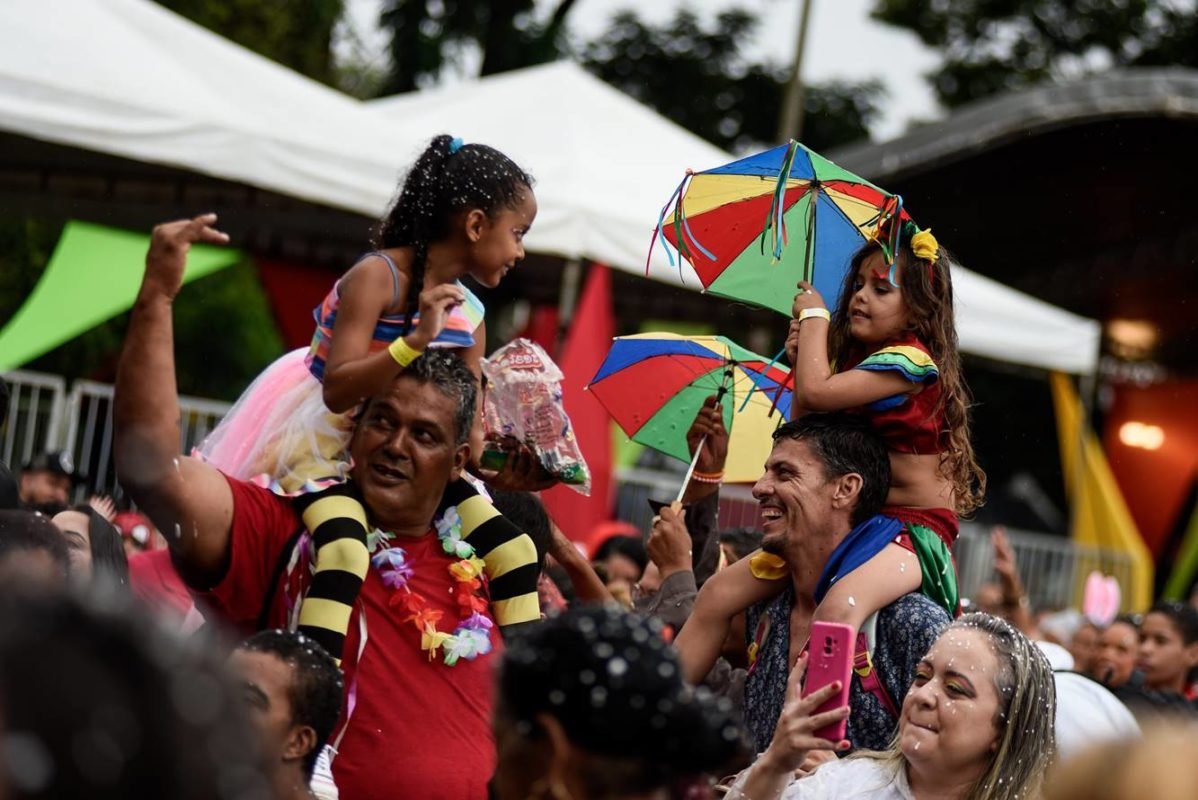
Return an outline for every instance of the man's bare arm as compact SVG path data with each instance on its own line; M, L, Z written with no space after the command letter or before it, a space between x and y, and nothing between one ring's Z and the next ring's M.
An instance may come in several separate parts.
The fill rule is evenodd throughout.
M175 370L172 313L173 301L181 286L187 253L194 242L226 244L229 237L213 228L216 216L212 214L160 225L154 229L141 288L134 306L117 373L113 407L115 457L120 480L134 501L147 513L166 538L183 577L194 586L207 587L222 578L229 558L233 499L225 479L215 468L179 454L180 416Z

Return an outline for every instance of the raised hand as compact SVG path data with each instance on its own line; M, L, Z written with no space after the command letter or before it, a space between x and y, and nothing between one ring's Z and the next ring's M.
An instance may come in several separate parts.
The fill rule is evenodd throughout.
M723 408L712 395L705 400L686 435L689 452L693 455L702 441L702 451L696 464L696 471L709 474L722 472L727 458L729 435L724 425Z
M653 525L646 546L650 559L656 564L663 579L675 573L692 569L693 543L685 522L685 511L679 502L662 508L659 515L654 518Z
M466 301L463 290L455 284L451 283L432 287L422 291L419 297L419 320L413 332L407 337L410 345L422 350L428 346L444 328L453 309Z
M785 352L789 361L793 365L797 363L799 344L799 334L801 326L801 322L793 318L789 324L787 336L785 342Z
M512 437L491 437L491 441L498 444L507 456L502 468L498 471L479 468L476 472L487 484L497 489L509 491L540 491L551 487L557 483L557 479L546 470L531 446Z
M173 299L181 288L186 264L186 258L192 244L199 242L213 244L228 244L229 236L213 227L218 219L213 212L189 219L159 224L152 231L150 246L146 258L146 269L143 281L143 290L149 290Z
M812 750L842 751L848 749L850 743L846 740L835 742L815 736L813 732L848 717L850 711L848 706L813 715L816 708L840 691L840 682L836 681L814 692L805 698L801 697L801 688L809 657L804 653L797 661L789 676L787 684L787 698L775 730L774 738L762 759L768 758L771 767L777 771L792 772L801 768Z
M992 530L993 561L994 569L1001 576L1008 579L1019 577L1015 553L1007 537L1005 526L995 526Z
M795 296L792 305L792 317L797 318L802 310L816 308L826 308L825 301L812 284L806 281L800 281L798 284L798 292Z
M93 495L88 500L88 505L107 521L111 523L116 515L116 507L111 497L103 495Z

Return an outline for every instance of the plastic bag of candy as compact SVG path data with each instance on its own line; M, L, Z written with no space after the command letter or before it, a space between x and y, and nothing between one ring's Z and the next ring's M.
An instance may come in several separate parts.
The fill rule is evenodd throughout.
M486 381L483 414L488 445L481 458L482 466L491 469L501 469L507 454L497 442L506 437L528 444L546 471L561 482L588 496L590 491L590 475L562 401L561 371L540 346L526 339L518 338L503 346L481 364Z

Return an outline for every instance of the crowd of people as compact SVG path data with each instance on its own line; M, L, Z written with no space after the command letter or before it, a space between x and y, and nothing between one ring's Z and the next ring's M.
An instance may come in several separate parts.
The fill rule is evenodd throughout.
M1164 799L1198 793L1198 774L1157 769L1160 747L1191 750L1197 728L1198 607L1162 601L1142 615L1099 620L1068 609L1031 609L1010 544L994 535L996 583L963 597L951 557L960 518L983 502L986 481L969 444L968 399L956 350L950 254L896 211L853 259L836 309L801 281L786 339L798 406L780 426L753 492L762 512L760 529L718 530L720 490L729 443L720 396L708 397L685 435L696 462L680 502L661 507L648 532L617 530L583 553L568 520L551 520L535 494L556 482L529 443L484 435L480 362L488 347L479 301L461 279L494 288L521 260L537 211L532 177L500 152L441 135L411 168L368 253L343 275L317 310L313 344L270 365L195 454L181 454L172 313L192 244L228 242L212 213L155 227L118 369L113 406L114 450L123 491L139 510L119 512L106 497L71 506L78 478L63 453L40 454L0 484L0 795L20 797L369 798L901 798L1139 798L1139 775ZM812 631L845 630L845 678L814 685ZM498 470L481 466L485 450L500 454Z

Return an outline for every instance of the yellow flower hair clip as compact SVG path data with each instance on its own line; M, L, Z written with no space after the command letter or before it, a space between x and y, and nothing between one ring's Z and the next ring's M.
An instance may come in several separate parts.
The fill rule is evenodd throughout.
M939 253L939 245L930 228L919 231L910 238L910 245L916 258L930 262L934 262L938 259Z

